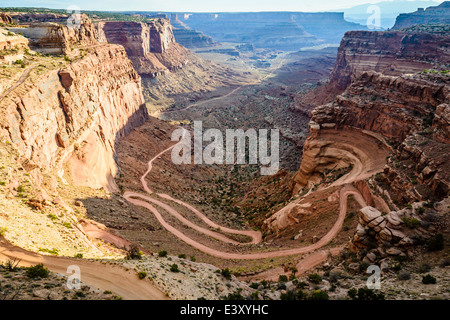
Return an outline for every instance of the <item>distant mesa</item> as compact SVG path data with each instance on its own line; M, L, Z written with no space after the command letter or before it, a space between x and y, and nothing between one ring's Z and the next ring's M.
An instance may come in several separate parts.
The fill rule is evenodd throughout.
M425 9L421 8L416 11L417 12L400 14L397 18L393 29L397 29L406 28L415 25L441 24L450 24L450 1L446 1L438 6L430 7Z

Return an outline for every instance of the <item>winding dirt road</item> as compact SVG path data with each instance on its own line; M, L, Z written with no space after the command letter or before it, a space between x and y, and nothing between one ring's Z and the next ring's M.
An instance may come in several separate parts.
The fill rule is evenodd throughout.
M220 251L205 245L189 237L168 223L160 212L151 203L162 208L186 225L206 235L225 242L237 244L235 241L228 238L219 233L201 227L186 219L175 209L164 203L149 196L134 192L126 191L124 194L124 198L131 203L145 208L152 212L161 225L168 231L186 243L203 252L216 257L225 259L250 260L280 257L292 255L298 255L312 252L324 246L334 239L342 227L347 211L347 195L354 194L356 199L363 207L367 205L360 193L352 185L348 184L340 190L340 206L338 218L336 222L326 235L317 242L308 246L290 249L276 251L244 254ZM238 234L245 234L253 238L252 244L261 242L262 237L260 232L237 230L223 227L211 221L203 214L190 205L180 200L177 200L165 194L157 194L161 197L175 202L184 206L193 212L206 223L213 228L220 228L223 232ZM141 178L142 185L149 195L154 193L147 185L145 178L150 172L153 166L153 162L164 154L172 149L178 144L182 143L183 138L180 141L162 151L148 162L148 169Z
M168 299L161 291L148 281L139 279L135 271L126 271L123 267L100 263L87 260L48 256L30 252L12 245L0 237L0 260L5 261L11 258L21 259L20 266L31 266L41 263L54 272L67 275L67 268L72 265L78 266L81 271L81 281L88 284L103 290L109 290L127 300L166 300Z

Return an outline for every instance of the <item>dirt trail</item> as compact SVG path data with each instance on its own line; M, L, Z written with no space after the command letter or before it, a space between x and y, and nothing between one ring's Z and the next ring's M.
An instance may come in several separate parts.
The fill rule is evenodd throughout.
M280 68L285 61L287 59L282 59L278 65L278 66L272 69L271 72L262 78L254 81L253 82L242 85L234 89L230 92L222 96L220 96L205 100L197 102L186 107L182 109L176 110L162 111L161 114L163 115L172 113L185 111L191 108L204 105L204 104L213 102L217 100L221 100L226 98L232 95L241 89L250 86L260 83L268 78L273 75L274 72Z
M0 102L11 92L21 85L28 77L33 68L37 67L36 66L36 64L34 64L26 68L20 77L14 85L13 85L8 89L3 92L0 96Z
M144 207L151 211L155 216L156 218L165 229L186 243L203 252L216 257L226 259L251 260L271 258L303 254L314 251L326 245L335 237L342 227L347 211L347 196L350 194L354 194L356 199L362 206L366 206L366 204L360 193L351 185L347 185L340 191L340 207L338 219L328 233L317 242L308 246L269 252L253 253L245 254L225 252L214 249L202 244L195 240L190 238L180 231L166 222L160 212L153 206L147 202L149 197L141 194L127 191L124 195L124 198L133 204ZM139 200L135 198L139 198L147 201Z
M107 264L80 259L75 259L60 257L47 256L27 251L12 245L0 237L0 260L5 260L12 258L21 259L20 265L25 266L30 266L42 263L52 271L58 273L67 275L67 268L72 265L78 266L81 271L81 281L88 284L103 290L109 290L120 296L124 299L131 300L164 300L168 299L161 291L148 281L139 279L134 271L126 271L122 266L114 266Z

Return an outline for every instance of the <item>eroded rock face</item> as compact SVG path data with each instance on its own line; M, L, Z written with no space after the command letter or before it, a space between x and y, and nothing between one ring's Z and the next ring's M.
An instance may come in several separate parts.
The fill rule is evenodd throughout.
M339 88L344 89L356 78L366 71L376 71L388 75L399 75L418 72L431 68L436 65L445 65L450 63L450 52L440 48L450 46L450 40L447 34L424 32L415 33L403 31L390 31L382 32L360 31L348 31L342 39L338 52L337 61L330 78L330 82Z
M14 22L11 16L8 14L1 12L0 13L0 23L7 24L12 24Z
M98 33L98 31L92 23L88 22L81 23L79 28L69 28L64 24L60 24L52 22L44 22L46 23L32 24L26 27L16 28L10 28L11 31L18 33L22 33L25 37L29 39L29 44L32 49L44 54L62 54L66 55L70 53L75 46L93 46L98 44L101 37Z
M415 12L411 13L406 13L400 14L397 18L393 29L399 29L409 27L413 25L425 25L433 23L434 24L450 24L450 1L446 1L441 4L437 6L433 7L429 7L425 9L419 9Z
M115 45L96 46L92 53L72 64L63 70L55 70L43 75L35 82L26 84L26 89L22 90L16 89L10 96L2 102L2 107L7 109L9 116L2 123L1 128L7 134L23 156L43 170L60 169L65 161L70 163L71 175L75 184L97 188L104 187L115 190L113 178L118 170L115 158L115 145L118 140L148 118L142 94L141 79L134 69L123 47Z
M190 54L188 50L175 42L171 26L168 20L162 19L158 19L151 23L123 22L105 22L102 28L108 42L123 45L135 68L140 75L152 78L170 71L182 68L186 62L186 56Z

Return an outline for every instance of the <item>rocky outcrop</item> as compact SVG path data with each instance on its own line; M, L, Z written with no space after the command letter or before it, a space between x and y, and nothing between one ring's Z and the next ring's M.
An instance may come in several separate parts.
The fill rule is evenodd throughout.
M445 1L438 6L430 7L425 9L419 8L416 12L400 14L397 18L393 29L399 29L409 27L415 25L440 24L450 24L450 1Z
M70 162L71 178L75 184L89 186L95 188L105 187L111 190L116 190L113 178L118 170L115 158L115 145L118 140L148 118L142 94L141 79L134 69L123 47L115 45L102 45L91 49L92 53L77 61L67 65L63 70L54 70L43 74L36 79L27 81L22 87L15 90L2 102L2 106L7 112L7 117L2 120L1 127L25 159L45 172L55 169L59 172L63 167L63 163Z
M108 42L122 45L125 49L135 68L140 75L153 78L157 76L183 67L186 62L186 56L190 54L188 50L176 43L173 35L172 28L168 20L158 19L151 23L125 22L107 22L103 23L102 29Z
M437 231L437 222L442 215L448 212L445 207L448 206L448 198L433 206L420 202L413 203L410 207L387 213L382 213L376 209L370 206L362 208L359 213L359 221L356 231L349 245L350 250L357 252L363 261L372 264L381 263L381 267L386 258L394 258L401 256L410 258L414 254L413 250L414 246L421 245Z
M369 32L371 31L351 31L346 33L341 42L338 53L337 61L330 78L330 83L341 89L345 89L353 80L365 71L375 71L380 72L386 75L399 75L418 72L427 69L450 63L450 51L441 49L450 46L450 38L445 34L425 32L415 33L403 31Z
M70 54L74 47L87 47L97 45L102 39L98 29L90 22L81 23L79 28L70 28L66 25L52 22L45 22L47 23L32 24L26 27L10 28L12 32L23 34L27 39L28 37L30 47L34 50L44 54Z
M0 12L0 23L5 24L12 24L14 21L12 17L8 14L6 13Z
M173 31L176 41L177 42L185 47L190 49L197 48L202 48L209 47L217 45L211 37L207 36L200 31L194 30L189 27L178 19L178 14L172 14L171 17L170 22L173 27Z
M294 191L304 186L320 183L321 172L326 169L343 166L345 162L354 166L359 162L365 167L373 165L374 159L378 159L375 151L383 144L383 140L390 141L392 146L401 145L394 151L394 158L384 171L388 178L385 182L391 186L390 191L396 193L406 201L427 199L430 195L423 192L413 192L415 188L422 189L426 186L442 196L448 195L449 175L450 171L445 166L444 154L449 147L445 142L448 135L448 113L446 101L449 101L450 95L447 76L424 75L393 77L371 72L363 74L352 83L343 94L339 95L332 103L318 107L313 111L310 125L311 135L305 143L302 163L299 171L293 179ZM352 145L367 154L374 153L369 161L354 151L351 152L353 156L345 155L349 149L348 145ZM406 169L399 170L395 167L401 159L412 162L404 165L413 171L398 175ZM333 138L329 133L331 129L338 130ZM429 132L424 136L414 134L420 131ZM352 139L348 133L350 129L355 132ZM429 164L433 164L423 174L422 172ZM381 148L391 153L395 149ZM406 190L412 190L413 195L409 196ZM364 147L362 136L368 145ZM379 158L383 168L383 159ZM422 173L423 179L417 179ZM412 180L411 174L417 177ZM413 187L412 182L419 185Z

